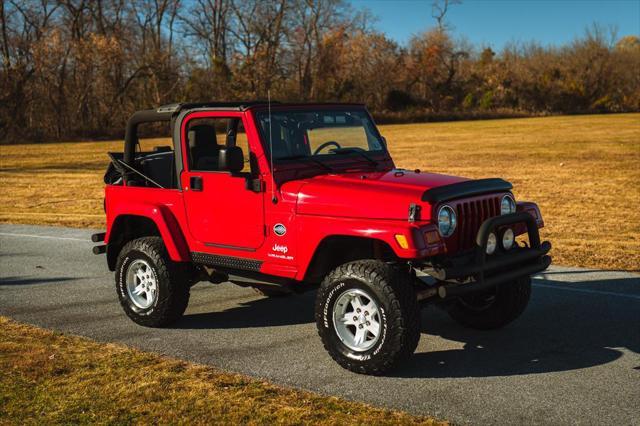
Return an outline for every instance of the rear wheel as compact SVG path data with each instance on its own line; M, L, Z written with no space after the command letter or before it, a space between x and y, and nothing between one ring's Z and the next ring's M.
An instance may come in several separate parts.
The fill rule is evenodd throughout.
M395 366L414 352L420 336L419 323L419 310L409 275L396 270L393 266L374 260L364 260L348 263L338 267L327 276L319 289L316 301L316 321L319 334L326 349L335 361L345 368L358 373L371 374L381 374Z
M502 284L489 291L462 297L453 304L449 310L449 315L457 322L466 327L476 329L494 329L502 327L513 321L523 313L529 301L531 292L531 277L524 277L514 281Z
M190 292L190 277L185 266L170 260L160 237L144 237L129 242L121 250L116 265L116 287L121 305L128 317L138 324L150 327L160 327L173 323L182 316L188 304Z

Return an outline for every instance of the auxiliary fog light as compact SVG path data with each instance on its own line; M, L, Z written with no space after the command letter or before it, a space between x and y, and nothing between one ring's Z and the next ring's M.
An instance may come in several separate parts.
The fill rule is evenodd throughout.
M497 239L495 233L491 232L493 233L490 233L487 240L486 252L489 256L495 252L497 244Z
M513 247L515 240L514 232L511 228L507 228L504 232L502 236L502 246L504 250L509 250Z

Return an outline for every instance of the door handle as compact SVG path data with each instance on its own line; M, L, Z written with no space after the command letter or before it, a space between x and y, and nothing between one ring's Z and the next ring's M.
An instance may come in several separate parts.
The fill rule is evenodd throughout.
M190 182L191 190L194 191L202 191L203 189L203 184L202 177L198 176L191 176L190 178Z

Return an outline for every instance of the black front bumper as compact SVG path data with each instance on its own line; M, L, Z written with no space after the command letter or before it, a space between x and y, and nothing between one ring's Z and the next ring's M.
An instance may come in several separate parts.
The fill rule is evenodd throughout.
M472 292L481 291L503 283L511 281L540 272L548 268L551 263L551 257L547 255L551 248L551 244L547 241L541 242L537 225L535 219L528 213L522 212L490 218L483 222L476 236L476 246L472 253L450 260L450 264L436 269L438 280L451 282L452 285L441 286L440 297L456 296ZM507 251L501 249L501 231L512 225L525 222L529 239L529 247L517 247ZM493 232L497 236L498 246L495 253L491 255L485 254L489 235ZM453 284L456 280L465 281L472 277L471 282L460 284Z

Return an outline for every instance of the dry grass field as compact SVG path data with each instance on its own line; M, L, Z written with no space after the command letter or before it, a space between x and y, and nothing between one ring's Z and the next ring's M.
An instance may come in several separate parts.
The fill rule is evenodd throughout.
M476 178L487 177L502 177L513 182L516 199L537 201L547 222L542 235L553 242L554 263L608 269L639 270L640 264L640 114L575 116L380 126L398 166ZM108 161L105 152L122 150L122 141L1 146L0 183L0 222L27 223L80 227L103 228L102 201L102 176ZM167 144L166 140L146 140L144 146Z
M266 382L140 351L113 344L102 344L78 337L65 335L25 325L0 317L0 424L278 424L406 424L447 425L425 417L416 417L397 411L375 408L365 404L279 387Z

